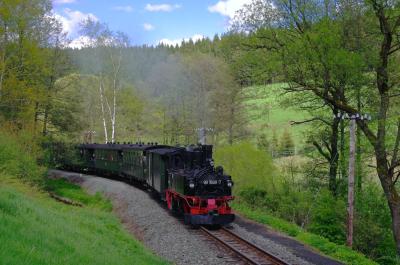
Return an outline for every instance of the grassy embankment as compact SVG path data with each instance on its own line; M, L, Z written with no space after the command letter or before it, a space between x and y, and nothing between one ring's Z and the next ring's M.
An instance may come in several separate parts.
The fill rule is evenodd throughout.
M42 181L44 170L36 165L35 153L32 144L25 145L21 143L19 138L15 138L0 132L0 264L27 264L31 265L62 264L168 264L154 255L128 233L111 211L112 207L111 203L99 194L93 196L87 194L79 187L60 180L50 180ZM71 206L58 202L51 198L46 190L50 190L59 195L81 203L84 207Z
M111 212L112 207L110 203L99 195L93 196L88 195L77 186L66 183L61 180L52 180L47 183L57 194L65 196L84 205L83 207L69 206L51 199L48 194L31 187L12 178L0 175L0 264L28 264L32 265L57 264L167 264L160 259L156 257L135 240L122 227L119 221Z

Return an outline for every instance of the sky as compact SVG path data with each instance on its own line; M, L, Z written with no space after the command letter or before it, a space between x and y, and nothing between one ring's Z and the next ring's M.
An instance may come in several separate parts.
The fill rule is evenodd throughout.
M240 9L243 5L252 1L250 0L133 0L53 0L53 11L55 15L62 23L64 30L72 41L70 47L79 47L81 42L85 40L85 36L80 36L79 31L79 25L83 19L89 18L106 24L114 31L122 31L128 35L133 45L156 45L162 42L166 44L173 44L180 43L183 39L187 40L191 38L195 40L205 37L211 38L216 34L220 34L226 31L236 11Z

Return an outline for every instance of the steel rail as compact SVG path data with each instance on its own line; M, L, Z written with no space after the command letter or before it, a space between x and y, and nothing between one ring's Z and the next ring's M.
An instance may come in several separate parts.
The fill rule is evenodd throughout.
M273 265L290 265L278 257L257 246L245 239L241 237L237 234L225 228L221 228L218 230L210 230L203 226L199 228L209 236L217 241L232 251L242 259L249 264L258 265L266 265L264 264ZM221 233L223 233L227 238L224 239ZM235 244L231 244L233 243L227 241L233 240ZM236 245L240 244L241 247Z

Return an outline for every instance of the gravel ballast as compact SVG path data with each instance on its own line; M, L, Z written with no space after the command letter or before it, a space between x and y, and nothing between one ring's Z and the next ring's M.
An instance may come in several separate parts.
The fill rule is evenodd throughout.
M48 176L56 178L63 178L80 185L86 189L89 193L101 192L112 201L115 213L120 218L127 229L132 233L156 254L175 264L195 265L202 264L236 264L241 263L236 259L231 257L231 254L217 244L212 242L199 230L193 229L183 223L181 219L171 215L163 203L151 196L150 193L126 183L99 177L57 170L51 170ZM266 236L250 229L246 226L246 222L243 222L231 224L230 229L248 240L269 251L273 254L292 264L304 265L317 264L326 264L324 263L315 263L308 261L293 250L288 245L280 244L275 240L271 240Z

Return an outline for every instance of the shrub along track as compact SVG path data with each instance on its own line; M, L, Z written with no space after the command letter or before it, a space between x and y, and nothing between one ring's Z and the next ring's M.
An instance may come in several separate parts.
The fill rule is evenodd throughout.
M56 178L63 178L82 186L90 193L101 192L112 201L115 213L119 216L126 228L155 253L176 264L221 264L239 264L244 262L238 256L212 239L199 229L193 229L183 224L182 220L171 215L163 204L152 198L148 192L125 183L99 177L56 170L50 170L49 175ZM229 228L241 237L278 257L289 264L304 265L316 264L331 265L338 265L339 263L316 253L294 240L289 239L297 244L294 249L293 244L283 244L271 239L259 230L262 225L254 229L252 222L239 217L240 224L235 221ZM286 243L288 237L281 236Z

